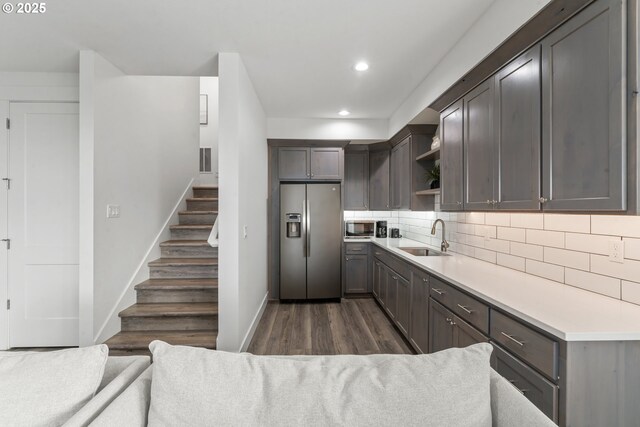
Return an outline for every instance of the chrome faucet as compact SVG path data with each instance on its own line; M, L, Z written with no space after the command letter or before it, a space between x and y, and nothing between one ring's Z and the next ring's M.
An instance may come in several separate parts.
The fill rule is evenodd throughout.
M449 247L449 244L445 238L445 222L441 219L437 219L433 224L431 231L431 234L434 235L436 234L436 225L437 225L439 221L442 225L442 235L441 250L442 252L446 252Z

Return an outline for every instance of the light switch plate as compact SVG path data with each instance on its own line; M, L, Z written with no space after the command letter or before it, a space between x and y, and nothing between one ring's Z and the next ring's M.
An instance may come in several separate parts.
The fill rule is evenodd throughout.
M120 206L118 205L107 205L107 218L119 218L120 216Z
M624 242L621 240L610 240L609 243L609 259L611 262L624 263Z

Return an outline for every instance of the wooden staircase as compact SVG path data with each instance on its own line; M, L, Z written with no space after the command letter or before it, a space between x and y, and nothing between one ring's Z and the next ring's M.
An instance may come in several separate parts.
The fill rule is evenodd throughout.
M151 341L158 339L177 345L185 345L215 349L218 325L218 279L217 248L210 247L207 241L218 212L218 188L211 186L194 186L193 197L187 199L187 210L179 213L179 224L170 226L172 240L160 243L161 258L149 263L150 274L149 279L135 286L137 303L118 313L121 320L121 331L106 341L111 355L149 354L148 346Z

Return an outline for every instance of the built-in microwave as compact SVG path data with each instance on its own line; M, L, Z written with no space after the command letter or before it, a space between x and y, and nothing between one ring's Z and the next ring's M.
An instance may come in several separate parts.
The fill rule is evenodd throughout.
M345 222L345 238L369 238L374 237L375 233L375 222L366 220L350 220Z

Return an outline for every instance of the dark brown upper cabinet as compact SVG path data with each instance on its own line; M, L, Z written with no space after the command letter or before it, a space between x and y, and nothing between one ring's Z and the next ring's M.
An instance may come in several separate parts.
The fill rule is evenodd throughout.
M344 185L345 189L344 196L344 210L367 210L369 206L369 152L366 150L359 150L357 151L345 151L345 174Z
M540 210L540 148L541 144L540 117L541 94L540 46L538 45L509 64L491 79L484 82L464 97L464 115L465 209L478 211L499 209L504 210Z
M282 180L306 180L310 178L309 165L309 157L310 155L309 148L303 147L287 147L279 149L279 159L278 163L279 173L279 178Z
M543 209L558 211L624 211L626 207L626 150L624 108L626 100L624 70L625 43L623 2L616 0L599 0L585 9L542 41L543 157Z
M390 203L389 199L390 195L390 151L387 149L383 150L369 151L369 210L390 210Z
M342 180L342 148L336 147L279 147L278 171L280 180Z
M495 208L503 210L540 210L540 201L539 203L541 178L540 174L541 122L541 80L540 45L536 45L516 59L494 76L494 116L495 128L494 133L497 164L495 168L494 193L496 200Z
M464 97L463 101L464 109L464 149L465 179L464 191L465 195L464 205L467 210L488 210L493 209L494 203L493 185L495 176L494 158L493 119L493 80L487 80Z
M441 113L440 124L441 150L441 158L440 162L441 172L441 191L440 202L442 210L453 211L459 211L463 209L463 179L464 175L463 164L463 137L464 133L463 124L463 100L460 99Z
M391 209L410 209L411 205L411 136L407 136L404 140L394 147L391 152L391 205Z
M627 207L627 153L625 105L627 101L625 79L625 41L623 3L616 0L597 0L500 70L441 113L442 169L441 209L445 210L574 211L625 211ZM628 175L636 177L636 165L631 161L632 169Z

